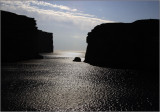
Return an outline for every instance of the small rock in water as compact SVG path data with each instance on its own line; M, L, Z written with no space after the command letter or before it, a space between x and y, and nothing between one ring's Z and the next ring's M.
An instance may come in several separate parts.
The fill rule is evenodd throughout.
M73 61L80 62L81 62L81 58L79 57L75 57Z

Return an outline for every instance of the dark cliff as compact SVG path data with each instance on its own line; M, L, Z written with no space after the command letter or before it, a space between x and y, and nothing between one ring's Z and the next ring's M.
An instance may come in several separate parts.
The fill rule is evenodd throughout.
M2 62L12 61L16 61L28 59L38 58L42 58L43 57L39 55L39 53L48 52L53 52L53 37L52 33L43 32L43 31L37 29L36 25L36 21L34 18L30 18L25 16L19 15L12 13L4 11L1 11L1 45Z
M46 53L53 52L53 34L51 33L46 32L39 30L38 31L38 49L39 47L38 51L41 53Z
M87 40L88 45L85 57L85 62L89 63L93 65L103 66L117 68L149 68L158 69L159 63L159 20L156 20L152 19L150 20L139 20L132 23L108 23L99 25L95 27L92 31L88 33Z

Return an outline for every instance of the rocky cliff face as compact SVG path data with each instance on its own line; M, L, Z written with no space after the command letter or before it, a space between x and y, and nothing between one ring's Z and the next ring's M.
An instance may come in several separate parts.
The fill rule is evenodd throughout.
M39 30L38 31L38 51L41 53L46 53L53 52L53 34L51 33L46 32Z
M11 61L17 61L27 59L37 58L41 58L42 57L38 54L40 53L47 52L53 52L53 37L52 33L43 32L43 31L37 29L36 24L36 22L34 18L30 18L25 16L19 15L12 13L4 11L1 11L1 34L1 48L2 58L2 62Z
M99 25L95 27L92 31L88 33L87 40L88 45L85 57L85 62L95 65L102 66L124 68L158 68L159 58L159 20L155 20L151 19L153 20L139 20L132 23L108 23Z

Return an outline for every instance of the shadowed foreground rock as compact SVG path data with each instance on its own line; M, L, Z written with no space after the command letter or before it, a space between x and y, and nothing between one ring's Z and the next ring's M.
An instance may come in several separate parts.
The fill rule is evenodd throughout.
M88 33L87 40L88 45L85 57L85 62L89 63L93 65L104 66L115 68L136 68L145 69L147 68L156 70L158 73L159 59L159 20L156 20L153 19L149 20L139 20L132 23L108 23L99 25L95 27L92 31Z
M78 62L81 62L81 58L79 57L74 57L76 58L72 61Z
M15 61L17 61L29 59L44 58L38 54L40 53L49 52L53 52L53 34L51 33L45 32L37 29L36 22L37 21L33 18L30 18L25 16L19 15L12 13L4 11L1 11L1 26L2 32L1 36L2 48L2 62Z

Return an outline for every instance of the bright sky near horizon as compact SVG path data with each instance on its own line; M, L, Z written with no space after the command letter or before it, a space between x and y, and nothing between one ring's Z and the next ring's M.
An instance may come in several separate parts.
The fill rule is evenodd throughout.
M103 23L112 22L132 22L136 20L143 19L159 19L159 1L157 0L148 1L141 0L143 1L131 0L122 0L118 1L114 0L96 1L80 0L76 1L76 0L57 1L45 0L40 0L19 1L21 0L16 1L12 1L0 0L0 9L3 10L13 12L22 15L27 15L25 16L36 18L37 22L38 29L53 33L54 46L54 50L77 51L85 51L87 46L86 41L87 33L91 31L95 26Z

